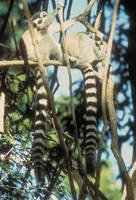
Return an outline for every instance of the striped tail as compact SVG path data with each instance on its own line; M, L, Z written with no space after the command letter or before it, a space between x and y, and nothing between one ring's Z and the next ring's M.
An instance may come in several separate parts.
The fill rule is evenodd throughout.
M94 177L95 169L96 146L97 134L97 130L96 126L97 120L96 121L97 109L97 99L96 95L97 91L96 87L96 83L93 70L91 65L84 70L83 70L85 86L86 96L86 129L85 142L86 168L87 173Z
M38 183L44 183L44 167L43 158L45 149L45 145L44 141L45 137L46 119L47 115L47 93L43 85L43 83L42 78L38 69L37 67L36 70L37 88L37 101L35 118L35 122L34 131L35 131L34 136L34 149L33 153L34 169L35 174L37 182Z

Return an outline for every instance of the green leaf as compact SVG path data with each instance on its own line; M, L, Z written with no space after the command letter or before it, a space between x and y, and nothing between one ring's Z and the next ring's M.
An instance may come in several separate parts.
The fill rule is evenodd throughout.
M11 143L12 140L10 136L6 135L5 134L5 139L8 144Z
M16 179L17 178L18 178L22 177L20 173L18 173L14 172L12 175L12 177Z
M64 135L73 140L75 140L71 135L70 136L68 132L65 132Z
M9 168L8 164L1 163L0 166L1 168L6 170L7 172L9 169Z
M22 81L25 81L26 79L26 75L24 74L23 75L19 75L16 77Z

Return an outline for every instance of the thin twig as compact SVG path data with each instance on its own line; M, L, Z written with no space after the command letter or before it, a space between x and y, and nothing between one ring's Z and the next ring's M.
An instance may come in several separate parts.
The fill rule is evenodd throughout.
M101 20L102 10L99 11L101 12L99 12L94 24L94 28L97 30L98 30L100 21Z
M99 190L98 189L98 193L102 200L108 200L106 196L105 198L105 195ZM97 189L95 184L93 184L89 179L88 181L93 190L96 191L96 189ZM96 198L94 199L96 200Z
M45 195L47 200L48 198L49 200L49 198L51 194L55 184L56 184L61 172L61 168L59 165L59 169L55 171L57 171L55 178L52 178L47 190ZM56 170L58 167L57 165Z
M90 11L96 0L91 0L84 12L83 15L85 17L88 15Z
M1 92L0 95L0 109L1 113L0 118L0 133L3 134L4 132L4 125L5 121L4 121L5 107L5 96L4 92Z
M109 123L107 120L104 124L101 135L99 143L98 152L97 158L96 171L96 176L95 187L96 185L95 189L96 188L95 192L96 200L98 198L98 194L100 183L100 179L101 165L101 155L103 147L104 136L105 136L107 125L108 127Z
M61 8L60 11L60 20L62 33L64 44L64 53L66 57L66 61L68 72L69 77L69 81L70 87L69 85L70 93L70 100L71 104L72 116L74 126L74 130L77 132L76 120L75 117L74 106L73 102L72 89L72 79L70 67L70 62L69 62L67 50L65 40L65 33L63 21L63 8ZM72 195L74 200L78 199L77 198L76 195L76 191L74 185L72 176L71 172L71 169L67 169L70 170L69 172L68 170L70 184ZM62 1L63 0L61 0L59 1L61 5L63 4Z

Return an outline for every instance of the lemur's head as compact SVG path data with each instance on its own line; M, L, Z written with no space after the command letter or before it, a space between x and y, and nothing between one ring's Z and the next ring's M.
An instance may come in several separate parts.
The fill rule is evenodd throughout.
M47 17L47 13L44 11L40 12L38 12L33 15L31 19L32 19L34 29L35 28L37 28L38 31L38 28L43 22L46 18Z

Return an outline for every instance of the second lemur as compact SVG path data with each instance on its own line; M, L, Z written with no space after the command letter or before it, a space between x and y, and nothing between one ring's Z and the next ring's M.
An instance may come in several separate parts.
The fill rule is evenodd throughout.
M99 65L106 56L106 53L102 52L101 38L97 37L93 34L81 33L76 33L67 37L65 41L69 57L74 60L74 67L78 67L80 69L81 64L86 66L86 68L82 70L84 78L85 87L86 99L86 123L85 144L85 149L86 169L87 173L94 177L95 169L96 150L97 132L97 91L94 73L92 68L98 65ZM62 44L62 49L63 47L63 42ZM95 40L97 39L98 41Z
M85 144L85 151L86 169L87 173L94 177L95 169L96 150L97 132L97 91L95 78L93 68L96 66L100 67L102 64L103 59L106 57L106 53L104 52L103 51L102 39L98 36L94 34L85 33L79 32L80 33L75 33L69 36L65 39L68 55L71 62L71 67L81 69L84 77L85 90L86 96L86 123ZM64 44L62 42L62 50ZM65 55L62 56L65 57Z

